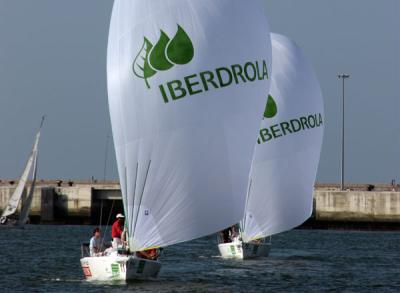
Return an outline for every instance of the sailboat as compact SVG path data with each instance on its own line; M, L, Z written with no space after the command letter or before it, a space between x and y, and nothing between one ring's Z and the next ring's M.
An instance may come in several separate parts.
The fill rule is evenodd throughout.
M33 148L31 152L24 170L16 188L9 200L0 218L0 227L11 226L17 226L22 227L28 222L30 210L33 198L35 187L37 170L38 148L40 138L40 134L44 121L44 117L42 117L41 123L38 131L35 137ZM30 175L31 175L31 183L28 194L25 200L23 201L19 217L15 215L18 207L21 200L27 183Z
M244 217L238 228L239 233L227 241L221 238L218 246L222 257L244 259L268 256L271 245L270 236L289 230L301 224L311 216L313 207L313 191L319 160L323 137L324 125L324 118L323 99L319 83L311 64L297 45L287 37L276 34L271 34L273 62L273 68L271 90L268 96L256 146L249 179L247 197Z
M271 48L268 25L260 1L202 0L183 1L173 0L144 0L138 1L116 0L114 4L109 32L107 73L109 105L125 216L127 242L122 249L109 255L84 257L80 261L87 280L128 280L156 278L161 268L161 261L143 258L139 252L171 245L209 235L240 220L242 216L249 172L264 102L263 93L268 92L270 84Z

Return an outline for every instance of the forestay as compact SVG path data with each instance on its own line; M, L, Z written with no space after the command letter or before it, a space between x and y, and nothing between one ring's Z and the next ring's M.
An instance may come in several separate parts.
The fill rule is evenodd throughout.
M134 1L120 0L115 1L110 25L107 68L110 111L119 173L131 249L136 251L152 247L169 245L210 234L237 222L242 218L246 196L248 176L266 94L269 90L269 78L271 63L271 48L268 26L260 1L218 0L152 0Z
M302 223L311 215L313 203L313 189L319 160L325 122L324 118L323 99L319 83L312 67L299 47L286 37L272 33L273 72L270 96L266 98L267 102L259 135L256 146L255 155L251 171L249 192L244 220L243 238L245 242L289 230Z

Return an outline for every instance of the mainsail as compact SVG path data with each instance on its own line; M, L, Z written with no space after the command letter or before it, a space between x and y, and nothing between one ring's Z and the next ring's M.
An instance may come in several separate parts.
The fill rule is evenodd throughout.
M211 234L242 219L249 172L264 102L264 95L269 91L271 59L271 47L268 26L261 3L257 1L207 0L180 1L176 0L140 0L135 1L117 0L114 4L109 33L107 69L110 113L128 231L130 248L134 251L160 246L165 246Z
M28 217L30 207L33 195L34 187L36 176L38 146L40 138L40 130L43 124L44 118L42 118L40 129L36 135L34 145L29 157L27 163L20 179L16 188L2 214L1 218L4 219L12 215L16 212L17 208L23 194L24 189L30 175L32 170L32 182L29 194L26 199L22 208L19 223L25 223ZM32 168L33 166L33 172Z
M37 167L37 157L38 159L37 149L36 149L33 166L31 186L30 187L28 195L26 199L23 203L18 221L18 225L23 225L27 223L29 218L29 214L33 198L36 183Z
M316 176L323 136L324 126L324 118L323 99L319 83L312 67L299 47L286 37L275 34L271 34L273 61L273 70L270 94L266 99L266 105L257 143L250 178L248 195L243 226L243 238L245 242L279 233L291 229L305 221L312 214L313 198L313 188Z

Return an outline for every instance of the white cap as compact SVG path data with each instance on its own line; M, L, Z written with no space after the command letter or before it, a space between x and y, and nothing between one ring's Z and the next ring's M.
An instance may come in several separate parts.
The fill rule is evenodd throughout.
M123 214L120 213L116 215L117 220L119 218L125 218Z

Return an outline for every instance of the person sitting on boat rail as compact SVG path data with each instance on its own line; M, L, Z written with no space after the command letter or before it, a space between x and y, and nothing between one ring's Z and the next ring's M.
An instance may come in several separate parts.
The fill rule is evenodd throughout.
M123 244L122 240L121 240L124 227L124 215L120 213L116 215L116 221L113 223L112 228L112 236L113 242L112 244L113 248L118 248L118 246L123 245Z
M93 235L91 239L90 240L90 246L89 244L90 252L90 256L100 256L102 253L101 233L101 232L99 228L95 228L93 231Z

